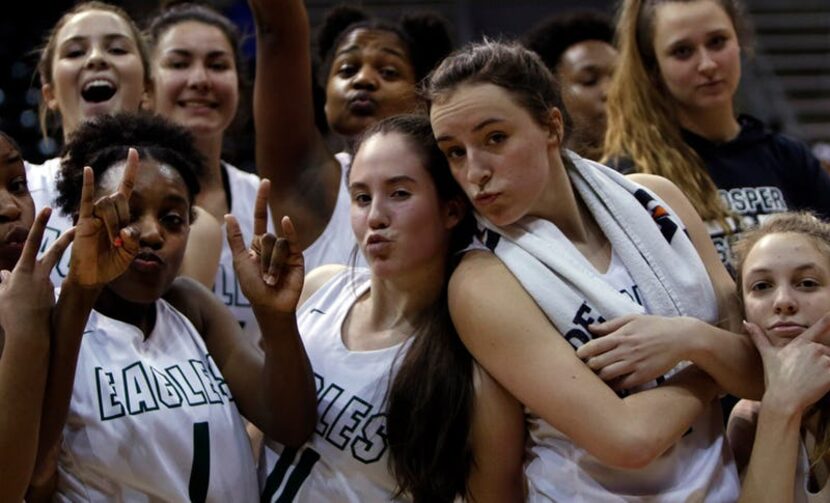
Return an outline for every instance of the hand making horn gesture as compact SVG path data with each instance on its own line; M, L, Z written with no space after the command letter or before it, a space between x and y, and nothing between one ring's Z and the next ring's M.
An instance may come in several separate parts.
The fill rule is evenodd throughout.
M281 221L282 232L284 236L279 238L267 232L267 224L268 218L267 205L270 188L270 181L264 178L259 185L254 207L254 235L249 249L245 247L242 234L236 218L231 215L226 215L227 237L233 256L234 267L244 294L248 298L252 305L270 308L278 312L291 313L295 311L302 291L304 278L304 264L302 252L299 246L296 231L289 217L285 216Z
M138 231L130 226L131 221L129 203L136 177L139 164L138 152L131 148L128 153L127 159L120 182L115 192L94 200L95 184L92 167L84 167L81 197L70 266L69 279L84 287L97 287L105 285L125 272L139 251Z

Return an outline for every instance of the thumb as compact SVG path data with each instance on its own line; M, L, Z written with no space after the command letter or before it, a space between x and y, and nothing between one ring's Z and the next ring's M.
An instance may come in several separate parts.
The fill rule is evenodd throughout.
M799 336L799 338L803 338L810 341L819 342L826 344L830 343L830 313L823 316Z
M749 335L761 355L762 353L772 346L767 336L763 332L758 325L744 320L743 325L745 330Z

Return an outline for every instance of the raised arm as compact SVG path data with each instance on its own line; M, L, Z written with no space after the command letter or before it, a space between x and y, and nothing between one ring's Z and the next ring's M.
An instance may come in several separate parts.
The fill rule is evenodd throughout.
M704 224L688 200L674 184L662 177L639 174L628 177L653 191L675 211L682 221L707 270L718 300L719 324L714 326L692 318L667 318L656 316L633 316L610 321L592 328L593 334L602 336L581 347L578 352L603 379L614 380L622 387L630 387L650 381L685 360L691 361L707 373L726 391L740 397L759 398L763 392L763 377L761 363L749 337L740 330L741 311L733 281L719 259Z
M273 439L285 445L294 446L302 445L312 433L316 422L316 392L311 367L298 332L295 313L303 285L303 257L296 240L296 235L289 219L283 218L282 227L286 237L278 239L266 233L268 188L269 180L263 179L256 198L253 242L250 248L245 248L239 226L233 215L226 216L228 239L234 258L234 264L243 292L250 301L262 334L262 349L243 334L232 315L211 292L184 278L179 278L165 297L190 318L203 337L210 353L227 383L244 416Z
M675 443L716 396L716 386L707 376L694 367L687 368L657 388L637 393L621 399L584 364L506 267L492 254L481 252L469 252L451 278L449 288L450 312L462 339L481 366L512 395L524 405L607 465L625 468L637 468L645 466Z
M91 167L84 168L81 197L69 272L61 287L61 293L52 315L53 340L44 406L50 412L43 417L36 472L32 484L36 487L47 483L55 473L54 456L68 413L79 351L84 330L90 313L100 292L106 284L126 271L139 249L138 234L129 224L129 201L135 181L139 162L137 151L131 149L117 192L94 201L94 176Z
M13 271L0 271L0 337L4 337L0 358L0 482L0 501L21 501L34 469L37 451L38 437L49 358L51 310L54 304L54 288L49 279L50 272L72 239L72 232L64 233L38 261L36 256L51 209L45 208L39 212L26 240L23 251Z
M254 117L256 133L256 165L260 175L271 180L273 184L269 202L273 216L288 215L298 228L298 245L305 250L323 232L332 214L341 182L340 166L325 144L314 122L309 20L302 0L249 0L256 26L257 46L256 72L254 90Z

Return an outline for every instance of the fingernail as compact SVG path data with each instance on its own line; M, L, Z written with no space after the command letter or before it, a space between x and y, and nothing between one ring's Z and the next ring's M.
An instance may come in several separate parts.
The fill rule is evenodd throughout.
M121 247L123 244L123 240L119 237L115 237L113 240L113 245L117 248Z
M263 278L266 284L270 286L274 286L276 283L276 279L273 275L269 274L265 274Z

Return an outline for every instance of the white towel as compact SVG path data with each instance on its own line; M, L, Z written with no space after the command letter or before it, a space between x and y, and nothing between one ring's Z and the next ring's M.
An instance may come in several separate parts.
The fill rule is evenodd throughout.
M631 313L648 313L669 316L688 315L711 323L717 320L717 305L714 290L704 265L678 217L654 194L610 168L568 152L567 171L575 190L585 203L639 288L645 308L605 282L600 274L552 222L534 217L525 217L507 227L497 227L478 214L479 239L502 260L566 339L577 347L591 338L586 322L609 320Z

